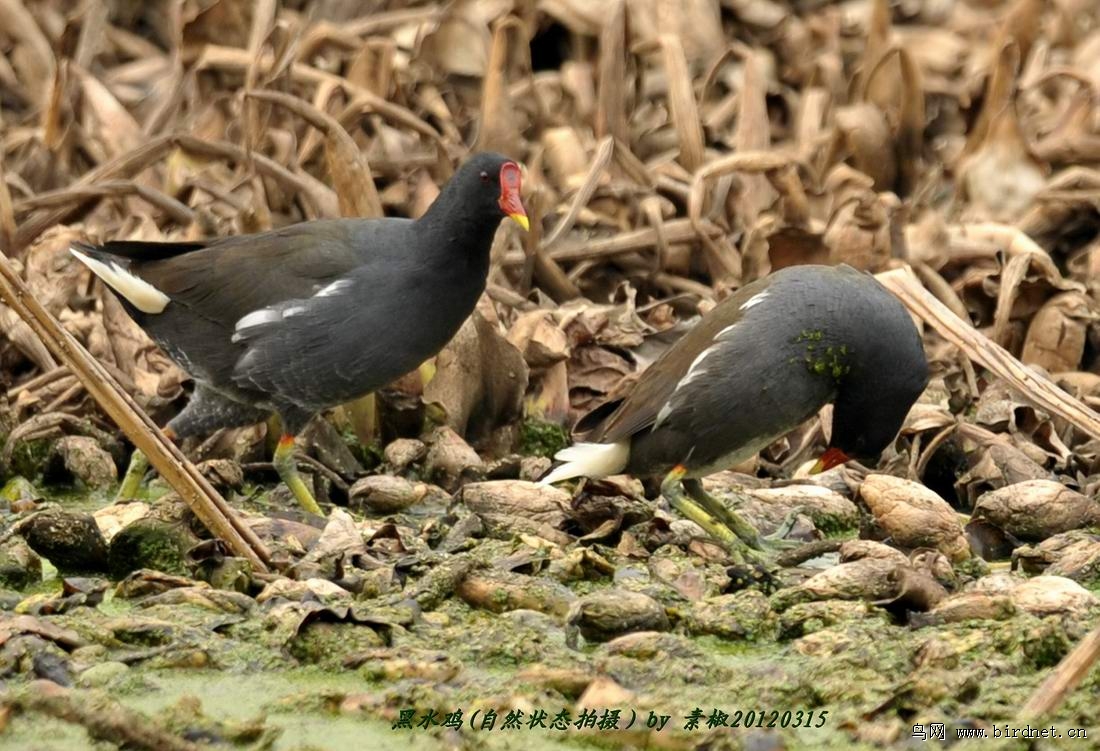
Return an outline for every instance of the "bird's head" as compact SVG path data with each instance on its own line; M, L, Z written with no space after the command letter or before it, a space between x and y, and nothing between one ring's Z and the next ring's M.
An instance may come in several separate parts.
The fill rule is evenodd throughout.
M497 153L483 152L472 156L458 171L452 181L453 185L474 204L475 211L486 216L506 216L512 219L526 231L529 227L529 220L521 200L522 171L517 162Z
M813 473L821 472L853 459L872 466L898 434L911 407L925 389L928 381L928 366L920 337L906 315L895 327L890 322L875 331L875 342L853 345L850 370L838 381L833 412L831 442L813 469Z

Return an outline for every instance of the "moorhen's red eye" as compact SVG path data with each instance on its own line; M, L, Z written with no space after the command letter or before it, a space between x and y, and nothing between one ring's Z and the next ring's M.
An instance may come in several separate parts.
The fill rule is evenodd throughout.
M491 177L486 171L482 171L479 176L482 182L487 184L491 182Z

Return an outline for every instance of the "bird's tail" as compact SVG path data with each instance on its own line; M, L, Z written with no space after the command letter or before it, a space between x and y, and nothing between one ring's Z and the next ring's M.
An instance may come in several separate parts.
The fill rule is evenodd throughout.
M160 314L170 301L168 295L133 273L110 254L102 252L93 246L82 243L75 243L70 249L70 253L79 260L118 294L140 311L147 314Z
M581 476L598 478L618 473L625 468L629 458L630 450L629 440L615 443L579 443L561 450L555 456L555 460L567 462L554 469L540 481L543 486L563 480Z

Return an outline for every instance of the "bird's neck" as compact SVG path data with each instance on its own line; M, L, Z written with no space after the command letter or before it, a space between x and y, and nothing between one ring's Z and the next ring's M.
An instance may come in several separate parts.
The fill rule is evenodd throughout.
M427 241L425 247L452 262L464 261L488 269L489 253L496 230L500 222L500 216L486 216L482 212L470 211L459 202L442 200L447 196L444 192L417 222L422 235Z

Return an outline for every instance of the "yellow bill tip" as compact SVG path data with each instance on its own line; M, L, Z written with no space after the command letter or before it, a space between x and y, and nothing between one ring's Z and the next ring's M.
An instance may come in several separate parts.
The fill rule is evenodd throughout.
M525 231L529 231L529 219L525 214L519 213L512 213L508 216L513 220Z

